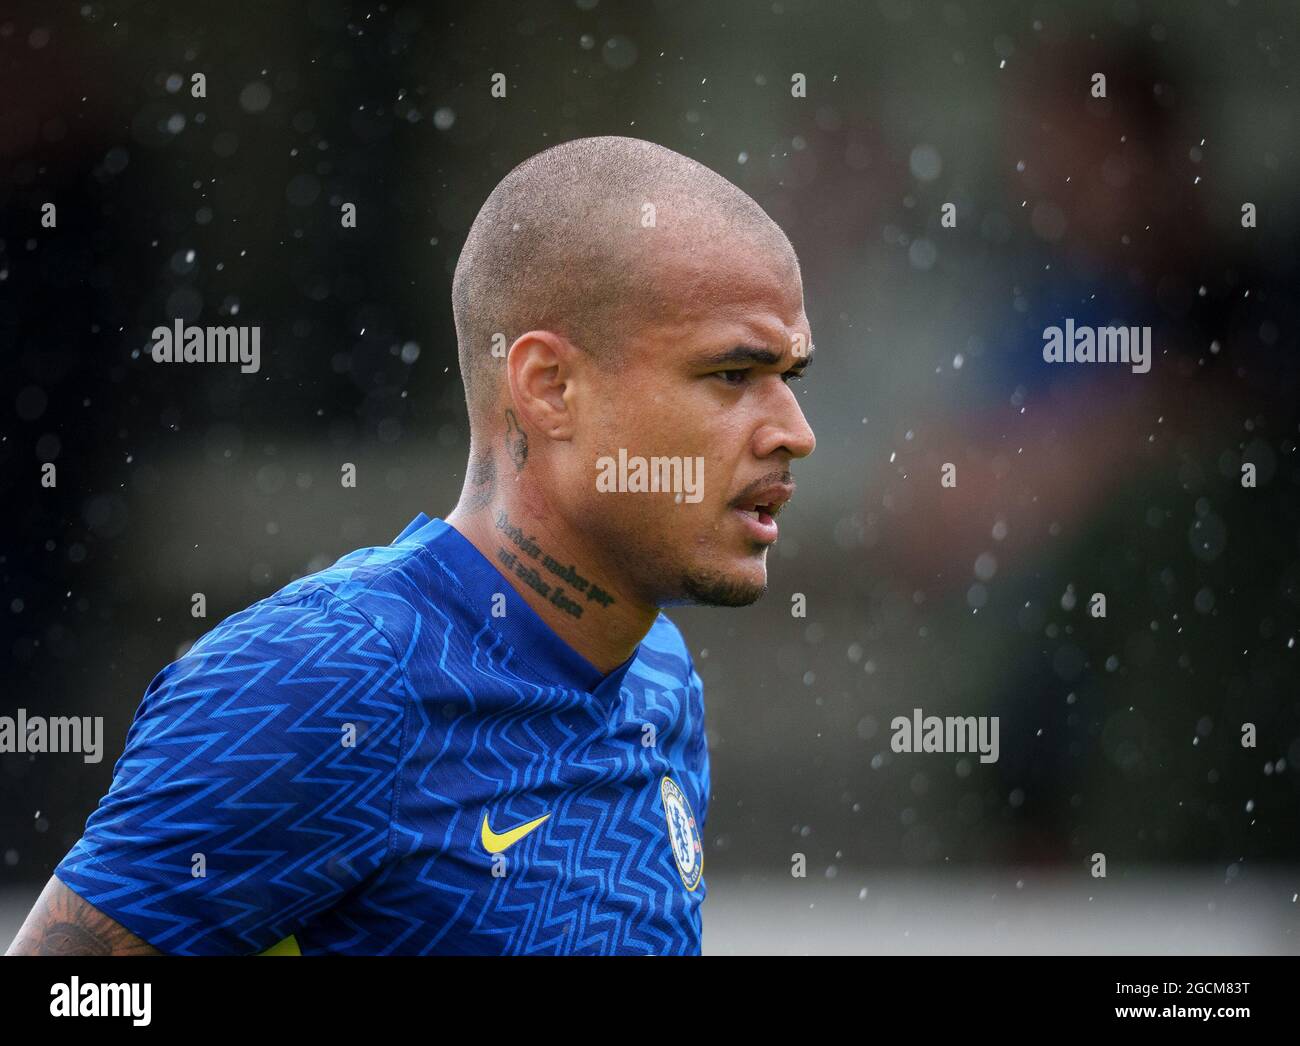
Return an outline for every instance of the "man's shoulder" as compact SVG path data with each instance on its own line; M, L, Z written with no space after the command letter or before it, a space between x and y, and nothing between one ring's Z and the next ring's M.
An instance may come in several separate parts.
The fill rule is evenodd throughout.
M423 545L411 542L402 542L391 545L361 548L346 554L331 566L295 580L276 593L272 598L291 601L301 595L323 591L364 613L390 611L395 604L407 603L419 610L433 598L447 596L449 577L439 560Z
M155 675L140 702L115 773L114 790L124 797L151 788L154 778L193 772L238 787L252 770L269 774L285 792L312 784L312 777L299 774L339 755L338 738L354 731L357 773L385 779L395 765L409 693L400 627L364 609L365 599L345 597L348 576L363 582L372 571L339 571L336 566L307 576L221 620ZM379 592L377 573L368 590Z
M444 608L458 597L456 586L437 559L427 554L422 546L410 543L354 549L330 566L295 579L277 591L229 616L197 643L195 648L238 632L247 633L256 641L279 644L289 642L310 643L333 631L341 635L356 631L368 631L387 644L395 656L402 656L419 630L420 622L434 607Z

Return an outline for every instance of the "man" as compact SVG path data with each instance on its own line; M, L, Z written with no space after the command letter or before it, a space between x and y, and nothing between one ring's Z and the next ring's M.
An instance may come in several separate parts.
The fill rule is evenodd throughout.
M813 452L814 437L789 386L813 355L797 259L786 237L754 201L717 174L680 154L635 138L601 137L566 142L524 161L495 188L472 225L453 279L453 305L471 428L470 463L459 504L444 521L419 515L389 546L359 550L222 622L152 681L131 728L111 789L50 881L11 948L12 953L698 953L709 776L701 682L680 634L659 608L679 604L750 605L766 590L766 552L778 536L774 518L792 493L790 461Z

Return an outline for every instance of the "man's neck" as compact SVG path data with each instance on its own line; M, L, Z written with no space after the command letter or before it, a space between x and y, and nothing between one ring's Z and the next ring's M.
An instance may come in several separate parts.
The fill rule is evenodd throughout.
M494 500L486 506L470 509L460 504L444 520L470 541L556 634L606 676L630 657L658 617L658 608L635 603L606 576L597 576L584 561L583 543L570 535L554 531L517 501Z

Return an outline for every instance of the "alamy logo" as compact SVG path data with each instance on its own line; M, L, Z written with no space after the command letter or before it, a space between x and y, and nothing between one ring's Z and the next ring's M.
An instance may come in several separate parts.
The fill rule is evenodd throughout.
M260 367L260 326L190 327L177 318L172 327L159 325L150 332L154 342L151 353L154 361L160 363L239 363L242 373L256 373Z
M1067 317L1065 328L1053 326L1044 329L1043 360L1054 363L1131 363L1133 373L1148 373L1151 365L1151 327L1075 327L1073 319Z
M619 448L617 460L607 455L597 458L597 492L672 492L682 495L678 500L696 504L703 498L703 457L645 457L637 455L628 456L626 448Z
M980 763L997 762L999 755L999 718L986 716L950 717L924 716L920 708L914 708L911 717L897 716L890 723L894 732L890 747L896 752L980 753Z
M19 753L82 753L84 763L99 763L102 757L103 717L59 717L27 716L25 708L18 708L16 718L0 715L0 754Z
M134 1026L148 1026L151 1021L151 983L81 983L79 977L71 976L70 983L56 982L51 987L50 1014L55 1017L130 1017Z

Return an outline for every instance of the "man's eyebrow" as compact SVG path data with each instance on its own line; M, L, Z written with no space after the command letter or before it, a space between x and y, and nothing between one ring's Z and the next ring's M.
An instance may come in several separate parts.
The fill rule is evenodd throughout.
M701 357L695 362L702 366L711 366L737 362L748 362L760 365L773 365L780 362L784 354L765 347L740 345L718 352ZM792 369L802 370L811 362L815 349L810 342L805 353L795 356Z

